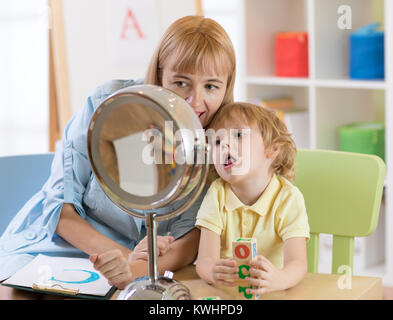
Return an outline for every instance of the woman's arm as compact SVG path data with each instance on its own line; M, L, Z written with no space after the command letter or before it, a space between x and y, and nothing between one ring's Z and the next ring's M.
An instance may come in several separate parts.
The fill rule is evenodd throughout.
M57 226L56 233L72 245L77 248L90 255L93 254L100 254L113 249L119 249L126 258L132 251L103 235L95 229L77 213L73 205L69 203L64 203L60 215L59 221Z
M94 254L90 256L90 260L94 264L94 268L100 271L109 281L113 285L123 290L127 284L137 278L148 274L148 261L139 259L131 262L122 254L120 250L113 249L100 254ZM160 252L157 252L158 258L157 264L158 274L162 274L167 270L174 271L192 262L196 256L199 238L199 230L193 229L181 238L173 242L167 241L166 237L158 237L157 242L157 247L161 247Z

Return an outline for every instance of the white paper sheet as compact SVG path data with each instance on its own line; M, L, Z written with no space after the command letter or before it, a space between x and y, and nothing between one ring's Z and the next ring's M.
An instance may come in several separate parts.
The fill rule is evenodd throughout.
M61 285L63 288L79 290L79 294L84 294L100 296L105 296L111 288L106 278L94 269L93 265L88 259L80 258L58 257L52 257L43 255L39 255L28 264L17 272L10 278L2 283L31 288L34 284L40 285L51 286L55 284ZM60 288L56 286L55 288Z

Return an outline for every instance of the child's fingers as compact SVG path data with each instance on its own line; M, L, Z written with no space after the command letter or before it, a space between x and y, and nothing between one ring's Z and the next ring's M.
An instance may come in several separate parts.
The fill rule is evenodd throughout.
M230 280L232 281L238 279L238 274L236 273L230 273L214 272L214 279L217 280Z
M261 288L247 288L246 291L247 294L251 294L256 295L254 294L262 295L270 291L268 290L270 289L263 287Z
M268 259L260 255L258 256L250 262L250 266L253 268L260 269L262 269L266 271L270 271L274 266Z
M252 267L249 269L250 277L262 279L267 279L268 273L262 269L257 269L253 267Z
M215 265L217 266L214 266L213 271L216 273L235 274L237 274L239 268L231 266Z
M157 254L160 255L164 255L168 250L170 245L174 240L175 239L171 236L158 236L157 239L157 247L158 251Z
M219 265L218 263L213 269L213 275L216 283L232 286L234 280L238 279L238 272L237 267L232 266L234 264L230 263L229 263L231 266Z
M258 288L262 288L267 286L267 284L268 284L266 280L264 280L257 278L246 277L245 279L248 283L254 287Z
M170 243L174 242L174 237L172 236L165 236L165 239L166 237L169 242Z
M217 265L225 266L230 267L237 267L237 262L235 260L231 259L219 259L216 264Z

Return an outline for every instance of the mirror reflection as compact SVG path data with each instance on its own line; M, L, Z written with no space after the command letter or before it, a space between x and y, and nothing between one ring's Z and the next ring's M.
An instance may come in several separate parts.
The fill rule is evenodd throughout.
M117 107L109 113L102 124L99 141L99 148L103 166L114 183L123 190L133 195L145 197L155 195L167 187L176 174L178 167L175 160L175 153L182 155L182 146L178 144L174 136L170 121L165 121L164 117L154 109L142 104L134 103L129 103Z

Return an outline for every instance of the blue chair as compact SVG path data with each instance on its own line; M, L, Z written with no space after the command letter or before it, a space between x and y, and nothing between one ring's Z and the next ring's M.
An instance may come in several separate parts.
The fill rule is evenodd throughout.
M26 155L8 156L0 157L0 236L4 231L11 220L16 214L31 197L40 190L50 175L51 164L55 153L46 153L44 154L36 154Z

